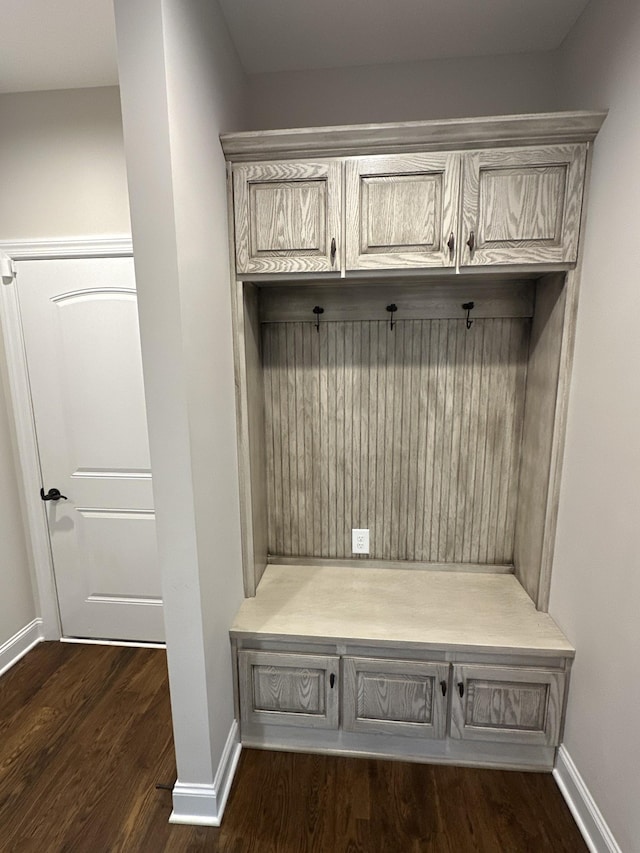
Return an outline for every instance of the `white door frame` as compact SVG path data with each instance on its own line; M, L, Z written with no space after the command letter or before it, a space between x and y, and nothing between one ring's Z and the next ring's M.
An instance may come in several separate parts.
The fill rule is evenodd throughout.
M15 426L21 481L23 489L26 527L32 554L35 586L36 607L42 619L44 639L49 640L60 640L62 633L54 571L45 506L38 496L42 481L35 423L20 316L15 278L2 278L0 286L0 315L9 383L9 393ZM132 239L128 236L113 237L94 237L51 240L0 242L0 250L15 261L115 257L133 257Z

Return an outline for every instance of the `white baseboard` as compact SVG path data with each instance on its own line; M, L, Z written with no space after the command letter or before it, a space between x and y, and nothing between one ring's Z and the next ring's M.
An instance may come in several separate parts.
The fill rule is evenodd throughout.
M0 646L0 676L14 665L36 645L44 639L42 619L36 618L10 638L5 643Z
M553 776L576 822L591 853L623 853L620 848L604 819L597 805L564 745L558 748Z
M169 823L195 825L220 826L241 751L237 721L233 720L213 783L209 784L192 784L176 781L173 790L173 810L169 819Z
M127 647L141 648L166 649L166 643L162 642L123 641L119 640L101 640L85 638L65 637L61 637L59 642L72 644L97 645Z

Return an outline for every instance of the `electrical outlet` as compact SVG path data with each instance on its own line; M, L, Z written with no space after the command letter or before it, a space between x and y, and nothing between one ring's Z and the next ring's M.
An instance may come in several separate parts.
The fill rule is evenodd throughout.
M352 529L352 553L361 554L369 554L369 529Z

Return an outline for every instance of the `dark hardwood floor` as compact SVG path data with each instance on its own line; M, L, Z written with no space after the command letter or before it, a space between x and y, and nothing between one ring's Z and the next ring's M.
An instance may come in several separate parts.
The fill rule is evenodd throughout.
M583 853L586 847L551 776L288 753L243 751L221 829L168 825L172 795L155 785L174 782L175 772L164 652L154 650L42 643L0 679L0 852L5 853L102 853L107 851L265 853L347 853L466 853L470 851L510 853L548 851Z

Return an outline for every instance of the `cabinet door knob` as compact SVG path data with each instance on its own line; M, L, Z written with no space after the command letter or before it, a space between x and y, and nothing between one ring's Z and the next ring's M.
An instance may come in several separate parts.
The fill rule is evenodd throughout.
M464 696L464 684L461 680L459 683L458 681L458 688L459 694L461 698Z
M473 229L470 233L470 234L469 238L466 244L468 247L471 254L473 254L475 247L475 235Z
M447 244L450 254L453 255L455 250L455 237L452 231L447 242Z
M443 697L446 696L447 690L447 684L446 680L440 680L440 685Z
M330 688L333 689L335 684L335 673L331 673L330 676L329 682L330 684Z
M330 252L331 262L332 266L333 266L335 262L336 252L337 250L335 237L333 237L331 241L331 247Z

